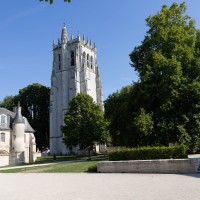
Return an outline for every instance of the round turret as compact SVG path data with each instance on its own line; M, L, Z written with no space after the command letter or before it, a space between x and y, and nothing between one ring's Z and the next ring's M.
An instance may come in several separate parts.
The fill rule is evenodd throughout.
M21 113L21 107L18 105L16 112L15 118L13 122L13 131L14 129L13 134L14 134L13 137L13 142L14 152L20 153L25 151L24 137L25 133L25 125L24 120Z

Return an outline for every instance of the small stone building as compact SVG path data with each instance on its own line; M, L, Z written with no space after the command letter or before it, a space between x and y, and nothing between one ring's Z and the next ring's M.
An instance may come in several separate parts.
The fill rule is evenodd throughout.
M18 104L18 107L14 108L14 112L12 112L4 108L0 108L0 166L3 166L13 164L17 164L34 162L36 158L36 145L35 141L34 130L30 125L28 121L25 117L22 116L21 112L21 108Z

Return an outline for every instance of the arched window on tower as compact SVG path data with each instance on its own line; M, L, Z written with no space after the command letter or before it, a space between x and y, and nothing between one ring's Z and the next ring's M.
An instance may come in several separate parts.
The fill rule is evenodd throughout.
M71 51L71 66L74 66L74 62L75 64L74 59L74 53L75 52Z
M91 69L93 69L93 57L91 55Z
M89 54L87 54L87 66L89 69Z
M85 64L86 54L84 51L83 54L82 66L84 69Z
M59 71L61 68L61 56L62 55L58 54L58 59Z

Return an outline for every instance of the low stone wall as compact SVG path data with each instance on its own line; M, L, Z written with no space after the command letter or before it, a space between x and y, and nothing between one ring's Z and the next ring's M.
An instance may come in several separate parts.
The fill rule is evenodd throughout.
M199 165L199 159L160 159L158 160L141 160L121 161L102 161L97 164L97 171L103 173L156 173L177 174L192 173L196 173Z

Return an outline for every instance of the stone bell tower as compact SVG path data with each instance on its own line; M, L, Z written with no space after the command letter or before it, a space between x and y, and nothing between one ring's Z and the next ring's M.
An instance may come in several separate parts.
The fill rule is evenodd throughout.
M96 52L97 52L96 45L88 41L88 39L85 40L84 35L82 39L79 34L74 40L72 36L69 40L67 29L65 23L62 30L61 41L59 38L57 44L53 43L53 64L51 80L50 108L50 149L51 153L60 154L66 154L70 152L62 142L63 135L60 128L64 123L64 115L68 109L69 101L79 93L84 93L90 95L96 103L100 105L103 110L103 100L101 82L97 63L97 59Z

